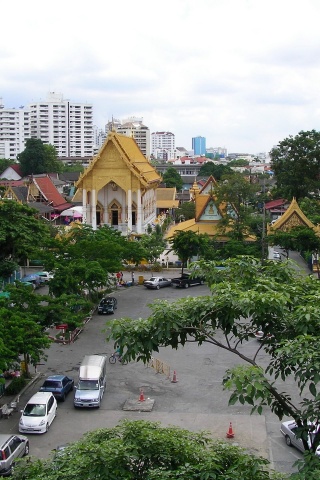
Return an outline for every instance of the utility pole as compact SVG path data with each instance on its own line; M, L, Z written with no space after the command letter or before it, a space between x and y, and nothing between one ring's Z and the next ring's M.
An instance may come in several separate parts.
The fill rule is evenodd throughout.
M263 202L263 222L262 226L261 245L261 263L263 264L265 260L266 254L266 241L265 243L266 237L266 219L265 200L265 176L263 179L263 197L264 195Z

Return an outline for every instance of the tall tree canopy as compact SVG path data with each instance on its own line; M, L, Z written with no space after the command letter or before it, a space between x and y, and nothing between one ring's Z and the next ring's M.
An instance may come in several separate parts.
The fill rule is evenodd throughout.
M259 188L258 184L252 184L240 173L235 173L231 175L224 176L215 189L218 204L225 203L233 207L232 209L227 209L227 213L221 221L221 227L224 227L231 237L237 240L242 240L247 232L248 234L249 224L248 217L250 210L248 207L251 202L255 200L255 195Z
M203 432L197 433L175 427L162 427L159 423L143 421L133 421L125 420L114 428L97 430L86 434L82 439L58 454L53 459L45 460L30 460L17 466L14 473L14 480L68 480L72 479L83 480L157 480L161 479L198 480L267 480L283 478L268 469L268 460L250 455L238 447L222 442L213 441L207 433Z
M294 197L298 200L304 197L310 197L314 196L319 197L320 175L320 133L315 130L309 131L301 131L297 136L290 136L279 142L278 146L272 149L270 153L271 157L271 166L275 174L277 185L277 191L285 197L291 199Z
M45 144L39 139L31 138L26 141L26 146L24 151L20 153L17 157L23 175L41 174L45 173L58 172L62 171L63 166L62 162L58 160L57 154L54 146Z
M181 190L183 186L183 181L180 174L179 174L175 168L171 167L169 167L163 175L162 181L166 186L167 187L176 187L177 191Z
M8 167L14 163L12 160L8 159L0 158L0 173L4 173L2 172Z
M11 200L0 200L0 276L9 276L18 264L24 264L25 260L34 252L44 244L49 235L49 230L47 225L35 216L39 213L35 209Z
M226 165L216 164L210 161L208 161L202 165L199 171L198 176L199 177L203 176L206 177L212 176L218 181L220 180L222 176L227 175L232 175L234 172L230 167Z
M215 262L198 262L199 270L206 278L212 292L206 296L182 298L173 303L164 300L151 304L152 315L146 319L135 319L125 318L113 321L110 326L111 332L108 338L119 345L127 359L147 360L162 347L170 346L175 349L189 342L197 343L201 347L204 343L230 351L241 360L238 365L227 370L224 380L224 387L231 391L230 404L238 402L252 404L252 409L260 414L268 407L280 420L285 416L293 417L297 423L305 448L311 455L303 468L307 470L312 462L311 473L316 467L320 479L320 460L314 453L320 442L319 403L320 405L319 307L320 283L312 276L299 276L295 269L290 267L290 263L269 261L264 264L251 257L239 257L222 262L224 269L218 269ZM276 382L278 378L284 381L291 376L295 378L297 386L297 397L293 400L285 391L285 384ZM250 348L248 353L244 347L246 342L252 338L257 330L261 330L266 334L254 351ZM307 433L314 430L319 433L313 436L311 446L307 441ZM263 349L267 353L262 358L258 355Z
M186 231L179 231L174 235L168 239L171 245L171 251L177 254L182 263L182 271L183 273L184 264L193 257L199 255L203 243L206 243L206 237L200 234L200 235L190 230Z

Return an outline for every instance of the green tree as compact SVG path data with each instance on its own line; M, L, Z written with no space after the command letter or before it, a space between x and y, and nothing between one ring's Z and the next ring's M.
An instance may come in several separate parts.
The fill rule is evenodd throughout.
M0 298L0 321L1 337L3 342L3 346L0 345L1 368L7 368L14 363L19 362L19 356L22 355L26 365L27 375L29 362L35 365L40 359L44 357L44 350L49 346L50 342L45 330L51 322L46 321L46 308L44 304L46 297L35 294L32 288L19 283L20 284L8 286L9 298Z
M235 173L230 167L226 165L216 164L212 162L208 161L202 165L199 171L198 177L206 177L213 176L217 182L218 181L221 180L222 176L229 175L231 175Z
M181 221L179 220L183 219L183 221L195 218L195 203L193 202L185 202L180 205L180 207L175 210L175 215L176 221Z
M69 446L53 459L45 460L32 460L16 466L13 479L18 480L58 480L65 480L73 478L80 480L109 480L113 479L130 480L155 480L162 479L199 480L203 479L238 480L264 480L279 479L285 477L271 471L268 467L268 461L260 457L256 457L247 453L241 448L222 442L213 441L209 434L205 432L197 433L175 427L163 427L158 423L143 421L134 421L124 420L114 428L97 430L86 434L81 440Z
M170 251L172 251L177 254L182 263L182 274L185 264L193 257L199 255L202 245L205 240L203 236L196 233L190 230L186 231L179 231L173 236L168 239L168 240L171 245Z
M242 241L248 233L250 223L248 219L251 209L250 204L255 197L255 195L259 187L254 184L250 184L242 174L238 173L234 173L233 175L223 177L216 187L215 190L218 205L227 204L226 214L220 222L221 229L232 238Z
M139 241L145 250L145 259L153 263L157 260L166 247L166 242L163 237L163 233L161 227L158 225L156 225L155 229L148 234L143 235Z
M278 192L282 194L285 198L290 199L294 197L298 200L305 197L319 197L320 173L320 132L312 130L310 131L302 131L296 136L290 136L279 142L278 146L272 149L270 153L271 157L271 167L275 174Z
M293 417L299 426L299 431L306 450L313 456L320 441L320 433L314 436L310 447L307 441L307 432L319 428L320 387L319 327L318 301L320 290L319 282L312 276L299 276L294 268L290 268L290 262L278 263L271 261L261 264L259 260L249 257L240 257L223 262L224 269L216 269L216 262L199 262L199 271L205 276L212 294L201 297L189 297L180 299L175 302L159 301L151 305L152 314L148 319L132 320L128 318L115 320L110 327L111 331L108 339L117 343L124 352L124 358L146 361L161 347L170 346L175 349L192 341L200 346L205 343L228 350L240 359L240 365L227 369L223 386L231 391L230 404L238 402L252 404L252 411L261 414L265 408L270 409L280 420L285 416ZM284 384L276 381L280 379L284 382L292 375L295 379L300 396L296 402L284 391ZM253 337L255 332L262 329L265 335L254 351L244 349L245 343ZM267 354L262 365L258 354L263 348ZM307 460L302 469L309 472ZM315 459L317 466L320 472L320 459ZM269 362L265 368L265 359Z
M274 246L280 246L286 253L286 257L288 260L290 250L295 250L296 248L296 244L295 237L291 230L288 231L276 230L275 231L269 234L267 240L268 240L268 244Z
M316 225L320 224L320 204L318 199L306 198L304 198L299 201L299 206L303 212L314 225Z
M241 158L237 159L235 159L230 161L228 164L228 166L233 167L244 167L249 165L249 161L245 159Z
M183 181L181 176L174 167L169 167L163 175L162 180L162 181L168 188L172 187L176 187L177 191L181 190L183 186Z
M3 173L8 167L14 163L12 160L3 158L0 158L0 173Z
M0 276L5 277L10 275L16 268L18 264L24 265L26 261L36 250L44 245L49 236L49 230L47 225L41 220L37 218L38 211L27 206L11 200L2 200L0 203Z
M49 144L45 144L39 139L31 138L26 141L26 146L23 152L22 152L17 156L23 176L27 175L49 173L62 171L63 164L58 159L55 147Z

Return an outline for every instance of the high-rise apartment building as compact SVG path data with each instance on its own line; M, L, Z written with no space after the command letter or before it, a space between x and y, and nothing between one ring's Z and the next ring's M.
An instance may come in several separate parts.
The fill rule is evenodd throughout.
M9 109L5 108L0 98L0 158L4 158L13 160L16 160L18 154L22 152L25 148L25 142L30 136L29 111L22 106L19 108L13 108Z
M91 104L75 103L63 99L62 93L50 92L46 100L44 101L33 103L29 105L30 115L30 137L41 139L44 143L53 145L56 149L58 157L92 157L94 150L93 115L93 108Z
M154 158L164 160L174 159L176 157L175 142L175 136L172 132L153 132L151 135L151 152Z
M204 137L198 136L192 138L192 149L194 153L194 155L205 155L206 153L206 138Z
M123 120L122 123L117 125L114 122L113 126L118 133L129 136L134 138L141 151L146 158L150 159L150 131L148 127L143 124L143 118L130 117L130 118ZM113 122L109 122L108 125Z

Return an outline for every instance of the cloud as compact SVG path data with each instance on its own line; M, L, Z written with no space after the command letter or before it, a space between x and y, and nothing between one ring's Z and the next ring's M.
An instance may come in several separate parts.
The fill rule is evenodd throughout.
M224 146L230 151L253 152L268 151L278 142L287 136L306 129L319 129L320 41L318 37L318 22L320 7L318 0L281 0L197 0L166 0L154 5L148 0L101 3L95 0L88 4L59 0L45 7L41 0L18 1L14 9L10 3L2 5L2 37L9 40L0 47L0 96L6 107L17 107L46 98L48 91L60 92L71 101L93 103L95 122L101 129L112 116L121 119L131 116L143 117L145 124L153 131L169 130L176 135L176 145L191 149L192 136L206 136L208 146Z

